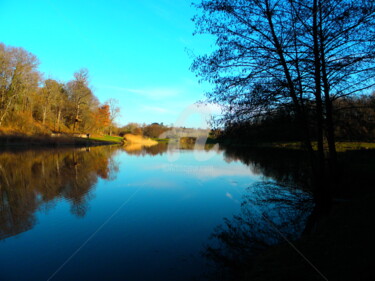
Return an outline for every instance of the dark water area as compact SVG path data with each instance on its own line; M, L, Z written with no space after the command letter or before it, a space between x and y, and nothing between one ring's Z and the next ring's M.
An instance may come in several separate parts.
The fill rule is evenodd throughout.
M217 274L217 267L222 269L232 264L238 265L265 247L300 237L314 206L311 194L306 188L308 184L303 165L303 155L278 155L274 153L205 147L169 147L164 143L150 148L108 146L91 148L12 151L0 152L0 280L205 280Z

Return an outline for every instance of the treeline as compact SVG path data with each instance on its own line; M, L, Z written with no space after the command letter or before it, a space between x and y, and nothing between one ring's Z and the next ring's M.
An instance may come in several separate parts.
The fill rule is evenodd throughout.
M7 46L0 42L0 128L3 133L49 134L55 132L73 133L77 132L88 133L111 134L114 124L114 120L120 112L116 100L110 99L102 105L90 87L88 69L82 69L76 72L73 79L65 83L51 79L44 79L42 74L38 69L39 62L37 57L23 48Z
M208 129L203 129L180 127L174 127L173 125L167 126L162 123L142 124L134 123L130 123L126 125L117 129L116 133L121 136L128 134L142 135L146 137L153 138L158 138L175 139L187 137L208 137L210 130Z
M245 140L251 142L295 141L299 139L300 134L298 121L295 113L289 105L280 105L272 110L256 116L248 120L240 121L239 120L226 122L224 129L219 137L235 140L242 142ZM334 114L334 128L336 139L340 141L374 141L375 137L375 93L369 96L347 97L339 98L333 102ZM313 141L317 139L316 129L316 121L313 117L314 113L312 104L308 115L310 115L309 133Z
M127 134L141 135L146 137L153 138L159 138L164 132L168 131L170 127L167 126L162 123L143 124L140 124L132 122L126 125L119 128L118 129L117 133L119 136L123 136Z

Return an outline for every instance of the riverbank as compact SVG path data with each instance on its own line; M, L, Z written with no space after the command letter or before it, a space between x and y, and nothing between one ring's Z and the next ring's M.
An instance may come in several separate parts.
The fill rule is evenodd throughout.
M375 149L375 142L350 142L344 141L346 142L336 142L336 151L339 152L344 152L350 150L374 149ZM303 149L302 144L298 142L275 142L271 143L266 143L262 145L267 146L278 148L296 149L298 150ZM317 150L317 144L316 142L312 142L312 146L314 150Z
M106 136L96 136L87 138L81 137L69 136L71 135L53 136L44 135L38 136L34 136L18 134L19 135L0 135L0 148L23 147L66 147L71 146L78 147L91 146L108 145L119 144L122 142L122 138L118 137Z
M303 150L303 144L297 141L285 142L281 141L277 142L261 142L245 141L247 142L237 140L229 139L210 139L211 142L219 143L223 145L230 146L244 147L261 148L276 148L296 150ZM344 152L350 150L360 150L375 149L375 142L370 142L348 141L340 141L336 142L336 152ZM312 142L312 148L317 151L317 142Z

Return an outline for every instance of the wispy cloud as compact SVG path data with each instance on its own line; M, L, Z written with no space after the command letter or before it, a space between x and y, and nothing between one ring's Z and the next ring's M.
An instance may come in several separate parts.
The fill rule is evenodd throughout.
M174 113L174 112L168 109L160 107L152 106L142 106L142 111L144 111L156 113L163 113L161 114L168 113Z
M176 81L171 85L166 84L145 86L141 87L135 86L125 87L121 87L122 84L105 84L97 85L100 91L113 94L123 103L124 107L126 122L143 122L147 123L154 122L162 122L166 124L173 124L177 126L192 127L209 128L210 124L211 116L216 116L221 114L221 107L217 104L212 104L196 103L200 97L201 89L194 84L193 81L186 78L182 81Z

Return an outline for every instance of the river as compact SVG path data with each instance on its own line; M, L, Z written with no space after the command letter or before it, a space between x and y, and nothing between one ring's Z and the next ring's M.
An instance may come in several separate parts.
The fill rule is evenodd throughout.
M260 246L278 243L286 236L291 239L299 238L313 206L310 194L302 188L296 176L292 177L288 173L290 162L281 163L279 168L275 167L275 154L263 163L256 154L247 155L223 149L198 148L192 149L169 147L165 143L149 148L108 146L76 149L44 149L0 152L0 280L201 280L203 276L212 273L212 264L227 256L238 262L238 248L249 252L256 251ZM237 230L229 232L230 226Z

